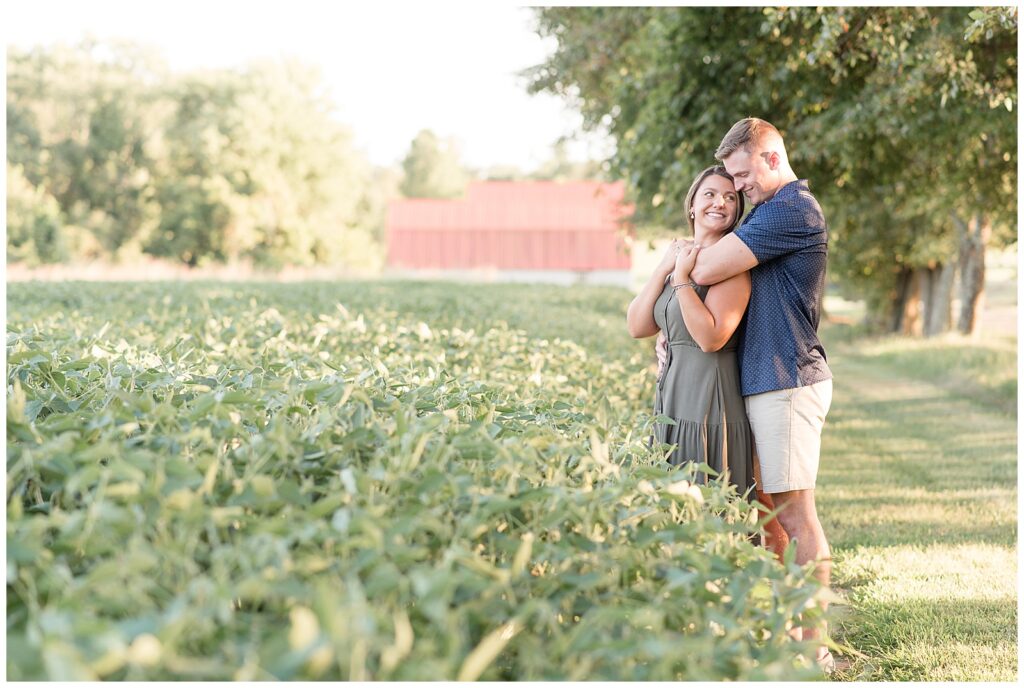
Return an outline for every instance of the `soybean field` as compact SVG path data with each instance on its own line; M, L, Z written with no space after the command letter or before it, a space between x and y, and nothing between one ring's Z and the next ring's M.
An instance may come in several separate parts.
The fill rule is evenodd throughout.
M208 680L321 679L362 680L783 680L815 677L787 632L797 611L814 623L827 594L790 560L782 564L753 541L758 512L719 481L703 484L693 472L668 471L650 438L654 384L652 341L631 341L623 324L630 293L618 288L433 284L412 282L304 283L28 283L7 285L7 675L9 679Z

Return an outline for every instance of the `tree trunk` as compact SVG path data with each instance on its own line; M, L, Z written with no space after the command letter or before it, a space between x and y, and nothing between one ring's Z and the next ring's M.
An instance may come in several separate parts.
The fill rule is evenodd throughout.
M985 249L991 235L991 223L987 217L979 213L966 222L954 215L954 223L957 229L959 241L960 300L961 304L957 328L962 334L978 334L978 315L982 307L984 296L985 264Z
M894 333L915 336L921 335L923 322L921 315L921 270L907 267L901 267L896 284L896 296L894 301L890 331Z
M938 335L948 331L951 327L952 319L952 301L953 287L956 271L956 263L951 261L943 265L933 265L925 269L926 273L927 295L925 300L923 332L926 337Z

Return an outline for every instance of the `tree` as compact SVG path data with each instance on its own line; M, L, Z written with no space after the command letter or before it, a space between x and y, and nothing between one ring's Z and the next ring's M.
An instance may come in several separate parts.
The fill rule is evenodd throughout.
M157 183L157 195L165 210L157 237L148 247L154 254L176 257L192 265L202 260L231 261L246 257L267 265L347 262L341 236L355 229L359 208L370 181L370 165L352 150L350 133L331 118L331 106L318 92L319 74L297 63L255 63L244 70L187 74L169 87L170 100L176 104L166 130L167 155Z
M567 141L559 139L552 148L551 157L537 168L530 178L538 180L554 180L558 181L575 180L592 180L601 179L603 173L600 162L592 161L576 162L569 157Z
M951 217L956 228L960 247L959 264L961 275L961 311L957 326L962 333L975 332L984 287L985 269L985 249L995 232L995 241L1003 245L1016 241L1016 171L1017 127L1011 114L1017 103L1017 64L1014 52L1017 44L1017 7L1001 8L989 7L969 12L970 22L964 37L972 47L956 65L949 88L964 91L963 105L976 107L965 111L973 126L971 145L957 166L959 190L966 194L975 194L973 203L958 204ZM982 117L985 103L989 106L988 114L998 112L1000 117ZM976 172L963 165L977 164ZM973 49L978 48L977 59Z
M371 174L371 182L358 207L358 226L366 228L372 235L376 241L382 245L386 242L385 232L387 211L389 202L401 195L400 188L402 176L400 171L392 167L373 167Z
M405 175L400 187L403 195L408 198L451 198L463 195L469 177L459 163L458 154L453 142L442 143L431 130L421 130L414 139L402 164Z
M6 171L7 249L8 261L14 260L33 266L42 263L60 262L69 257L58 202L43 189L32 185L25 177L20 167L8 163Z
M786 137L796 172L810 179L829 219L834 250L830 268L848 287L866 296L874 322L898 329L921 331L926 315L930 332L941 330L950 292L950 263L958 260L952 213L965 218L991 207L992 192L1003 197L998 220L1004 241L1010 236L1016 200L1004 190L1015 180L1015 122L1006 116L1016 100L1016 10L1005 7L980 16L957 8L549 8L538 11L538 32L558 39L559 49L531 72L531 90L555 92L578 104L588 128L605 126L617 141L611 171L628 180L641 219L671 226L682 224L681 202L694 173L709 163L723 133L739 118L753 114L774 122ZM929 294L928 306L922 309L920 294Z
M821 70L797 70L801 86L822 93L830 108L795 125L796 134L820 141L819 154L831 160L821 171L835 170L847 184L833 193L835 206L841 206L840 194L855 196L837 216L849 247L865 247L863 239L876 240L871 224L897 228L893 262L881 255L868 263L849 250L838 257L864 291L878 295L880 286L889 290L888 317L891 330L932 335L949 328L953 275L960 269L961 299L960 330L966 333L975 330L975 315L984 284L984 251L997 225L996 242L1015 241L1016 118L1011 112L1016 99L1016 9L842 8L829 13L804 8L767 12L781 32L806 45ZM887 272L890 279L857 280L857 271L872 270L875 274ZM899 203L879 204L878 199L901 199Z
M158 209L153 199L149 173L154 133L160 130L158 92L151 86L165 75L165 64L153 53L127 42L100 42L88 39L76 45L26 51L11 49L7 57L7 114L8 160L20 168L27 182L57 200L64 225L75 228L69 231L91 238L107 256L120 252L135 253L155 227Z
M369 163L353 150L350 132L337 122L317 71L294 62L253 64L243 69L188 73L173 78L158 57L129 43L104 43L88 40L78 45L8 52L7 135L14 231L9 233L8 252L10 259L32 261L84 258L131 258L142 252L195 265L205 262L249 259L266 265L323 263L357 265L377 262L381 200L375 199Z
M510 164L498 164L488 168L478 176L490 181L520 181L529 178L529 175L518 167Z

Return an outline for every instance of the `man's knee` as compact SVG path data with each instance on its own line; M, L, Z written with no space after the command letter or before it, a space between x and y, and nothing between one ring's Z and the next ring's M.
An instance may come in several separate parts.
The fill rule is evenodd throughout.
M816 518L816 511L814 505L813 492L807 491L795 491L771 495L777 508L781 508L777 518L783 527L791 537L801 532L814 528L814 522Z
M778 519L783 528L790 537L794 538L801 535L810 528L810 524L805 515L792 511L787 512L787 508L783 508L778 515Z

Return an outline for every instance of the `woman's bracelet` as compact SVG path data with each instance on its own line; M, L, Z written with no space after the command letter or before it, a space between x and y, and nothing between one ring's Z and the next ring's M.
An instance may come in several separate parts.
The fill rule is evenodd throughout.
M672 285L673 293L681 288L688 287L695 289L699 286L692 280L678 285Z

